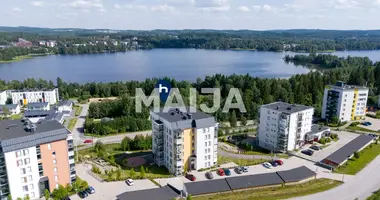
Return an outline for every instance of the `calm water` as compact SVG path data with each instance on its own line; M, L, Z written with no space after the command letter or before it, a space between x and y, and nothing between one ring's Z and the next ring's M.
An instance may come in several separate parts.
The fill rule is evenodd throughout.
M36 58L15 63L0 64L0 79L9 80L23 80L27 78L40 78L50 80L55 80L59 77L66 81L83 83L93 81L99 82L101 81L105 82L125 80L143 80L147 78L160 77L168 76L180 80L185 80L194 81L199 77L203 78L208 75L219 73L227 75L234 74L248 74L259 77L275 77L282 78L297 74L308 73L309 69L301 67L297 67L292 64L287 64L281 59L287 54L293 54L295 53L273 52L235 51L203 50L187 49L156 49L148 51L135 51L123 53L87 55L56 55ZM333 53L339 56L367 56L374 61L380 61L380 51L352 51L348 52L339 52Z

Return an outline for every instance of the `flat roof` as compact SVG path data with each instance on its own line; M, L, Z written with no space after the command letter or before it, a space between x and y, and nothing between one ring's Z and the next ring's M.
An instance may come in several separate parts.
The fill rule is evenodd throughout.
M339 165L346 160L356 151L357 151L366 145L374 139L374 138L368 135L366 135L362 134L339 149L331 154L329 156L322 160L322 163L329 164L323 161L327 160L335 163L338 165Z
M294 182L300 181L314 176L316 175L316 173L305 166L303 166L289 170L281 171L276 172L285 183Z
M4 105L0 105L0 110L1 112L4 107L11 110L14 109L15 109L20 105L16 104L8 104Z
M49 103L47 102L37 102L33 103L29 103L28 102L27 107L45 107L49 105Z
M311 129L311 131L309 132L314 133L318 133L330 130L330 128L325 126L322 126L318 124L312 124Z
M283 102L277 102L269 104L263 105L261 106L263 107L271 110L275 110L283 113L290 114L300 112L306 110L314 108L312 107L303 105L291 104Z
M335 89L346 90L362 89L368 90L369 88L364 86L350 85L343 83L345 82L339 81L333 85L329 85L327 86Z
M43 116L47 116L55 113L55 111L54 110L50 110L44 111L46 110L40 110L42 111L36 110L38 111L25 111L24 114L25 117Z
M179 196L179 194L170 187L168 186L163 186L165 187L151 189L134 191L130 192L127 192L117 195L117 199L120 200L170 200L174 198Z
M258 187L272 185L282 184L283 180L274 172L275 173L254 174L256 175L241 176L226 178L226 180L232 190L242 189L247 188L254 187Z
M185 183L185 187L187 192L192 195L197 195L222 192L230 191L231 189L226 180L226 179L222 178L224 179L218 179L203 181L199 181L195 182Z
M69 105L73 104L73 101L69 100L63 100L58 102L58 106L71 106Z
M27 136L34 135L45 132L52 131L65 128L64 126L57 121L53 120L49 121L46 121L40 124L35 124L36 128L36 132L29 132L26 128L25 123L21 120L0 120L0 140L5 140L17 138Z
M12 92L35 92L42 91L40 92L47 91L53 91L58 88L48 89L44 88L38 89L39 88L35 88L33 89L28 89L16 90L12 90Z

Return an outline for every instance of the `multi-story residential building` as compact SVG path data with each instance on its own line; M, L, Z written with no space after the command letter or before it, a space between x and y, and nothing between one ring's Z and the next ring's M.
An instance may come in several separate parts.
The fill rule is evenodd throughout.
M69 100L63 100L61 101L57 104L57 108L58 112L62 112L64 111L71 112L73 108L73 103L74 105L73 101Z
M62 125L54 120L45 121L38 124L32 124L29 120L0 120L0 127L0 191L1 199L6 199L9 194L14 198L24 198L28 196L32 199L37 199L44 195L45 188L51 192L60 185L66 186L76 180L76 176L74 158L73 137L69 131Z
M32 90L15 90L11 93L13 104L15 104L26 105L30 103L43 102L47 102L51 104L55 104L59 101L59 97L58 88L54 88L56 89L50 89L38 90L40 89Z
M5 91L0 91L0 105L5 105L7 101L7 92Z
M50 106L49 102L38 102L34 103L28 103L27 108L28 111L46 111L50 110Z
M334 116L338 118L342 122L354 120L364 119L366 112L366 107L368 96L368 88L363 86L357 86L347 85L342 82L338 82L334 85L330 85L325 87L323 100L322 111L322 118L324 119L331 120Z
M258 136L258 140L259 146L265 149L276 152L283 152L295 150L304 145L306 133L311 132L312 121L312 117L314 113L314 108L308 106L298 105L294 105L282 102L278 102L269 104L260 107L260 112Z
M152 128L153 150L155 163L160 166L165 166L173 175L180 175L189 170L197 170L217 165L217 124L214 117L199 111L194 113L182 112L178 109L171 109L168 113L162 112L156 113L151 111Z

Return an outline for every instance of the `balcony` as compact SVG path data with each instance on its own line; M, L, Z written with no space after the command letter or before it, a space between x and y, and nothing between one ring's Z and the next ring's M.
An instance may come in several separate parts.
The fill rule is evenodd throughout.
M176 139L175 142L177 144L183 144L183 139Z
M163 125L163 123L159 120L155 120L153 123L153 129L159 132L162 132L164 128Z

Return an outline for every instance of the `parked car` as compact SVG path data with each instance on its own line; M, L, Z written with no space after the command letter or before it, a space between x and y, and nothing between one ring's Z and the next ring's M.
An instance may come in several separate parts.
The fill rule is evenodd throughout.
M221 168L217 170L217 172L220 176L224 176L225 174L223 169Z
M248 167L243 166L242 169L244 173L247 173L248 171Z
M131 179L127 179L126 181L127 185L132 186L134 185L134 181Z
M226 176L230 176L231 175L231 171L227 168L225 168L223 169Z
M316 146L314 145L309 148L317 151L318 151L322 149L320 146Z
M95 189L91 186L89 186L85 191L90 194L94 194L95 193Z
M375 138L375 140L378 136L379 135L373 134L367 134L370 136Z
M272 167L272 165L268 162L266 162L262 164L265 168L271 169Z
M273 160L271 162L270 160L270 164L274 167L277 167L278 165L278 163Z
M184 176L191 181L195 181L196 179L196 178L193 174L189 174L189 173Z
M83 191L82 191L78 193L78 195L80 198L84 198L88 197L88 196L87 192Z
M206 177L209 179L213 179L213 175L212 172L206 172Z
M370 122L363 122L362 125L367 126L371 126L373 124Z
M312 156L314 152L312 150L308 149L309 150L305 150L301 151L301 153L311 156Z
M88 139L83 142L87 144L89 143L92 143L93 141L89 139Z
M276 163L281 166L282 164L283 166L283 161L281 160L275 160Z
M243 172L243 171L242 167L235 167L234 169L237 174L242 174Z
M69 196L67 196L61 199L62 200L71 200Z

